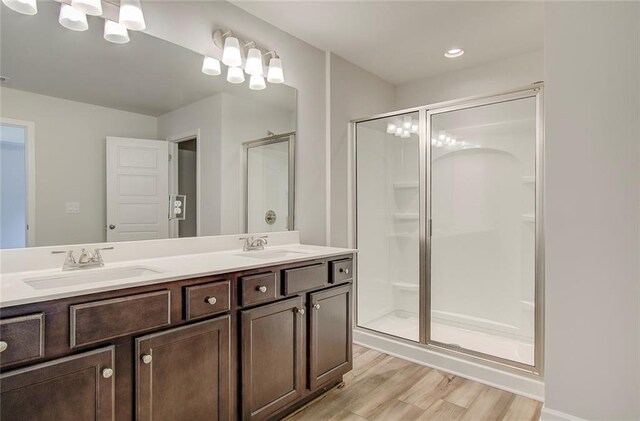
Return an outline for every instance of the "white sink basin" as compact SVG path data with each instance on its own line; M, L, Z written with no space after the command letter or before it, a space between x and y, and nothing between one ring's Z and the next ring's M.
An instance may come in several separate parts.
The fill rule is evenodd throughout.
M291 257L300 257L308 253L298 251L282 250L263 250L261 251L248 251L236 255L238 256L259 259L271 259Z
M63 272L52 275L29 278L22 280L34 289L47 289L72 286L100 282L118 280L149 275L162 272L161 270L148 267L137 266L126 267L107 269L80 269L70 272Z

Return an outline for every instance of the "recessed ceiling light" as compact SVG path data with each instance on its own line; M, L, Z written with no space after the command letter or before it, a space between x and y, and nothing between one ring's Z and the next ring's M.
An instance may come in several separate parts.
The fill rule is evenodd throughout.
M450 58L456 58L461 56L464 54L464 50L460 48L454 48L447 50L444 54L445 57Z

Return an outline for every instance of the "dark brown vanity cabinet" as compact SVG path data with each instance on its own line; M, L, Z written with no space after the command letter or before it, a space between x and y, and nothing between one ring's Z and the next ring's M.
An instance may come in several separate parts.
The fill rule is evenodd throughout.
M352 327L351 304L352 300L351 285L346 285L310 294L309 307L310 307L309 340L309 389L314 390L331 381L340 378L352 368Z
M303 390L304 351L303 332L305 321L305 311L302 297L296 297L286 300L242 311L241 319L242 379L242 411L243 419L263 419L300 398Z
M114 347L108 347L16 370L2 375L0 382L1 405L0 410L2 420L12 421L17 420L42 421L54 420L77 421L95 420L100 421L112 421L114 414Z
M180 280L3 308L0 323L0 421L42 421L46 420L85 421L149 421L250 420L279 419L339 383L351 366L351 255L342 256L253 269L242 272Z
M228 420L230 413L230 315L144 336L135 340L136 360L136 419L143 421L162 420L183 421Z

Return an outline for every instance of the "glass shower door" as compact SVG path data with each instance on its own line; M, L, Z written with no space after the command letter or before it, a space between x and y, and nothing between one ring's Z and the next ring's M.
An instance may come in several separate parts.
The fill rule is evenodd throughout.
M430 168L431 186L430 205L431 219L429 293L430 297L430 318L429 331L430 343L491 356L529 366L535 366L534 346L536 293L536 187L537 97L533 94L488 103L462 106L430 111L427 115L430 125Z
M374 119L356 123L356 175L358 272L357 277L357 326L415 341L419 340L420 325L419 316L420 295L419 290L419 191L419 135L418 112L385 118Z

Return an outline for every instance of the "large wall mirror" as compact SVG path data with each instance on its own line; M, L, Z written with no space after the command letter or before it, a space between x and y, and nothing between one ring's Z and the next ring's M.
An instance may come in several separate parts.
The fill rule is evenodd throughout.
M183 237L292 229L296 114L296 89L280 84L269 84L265 90L251 91L247 83L235 85L227 82L224 74L216 77L202 74L202 55L143 33L130 31L130 43L119 45L104 41L101 18L89 16L89 31L71 32L58 24L59 3L42 1L35 17L6 12L1 15L0 68L0 154L2 195L1 200L0 247L7 248ZM248 150L247 145L263 145Z

